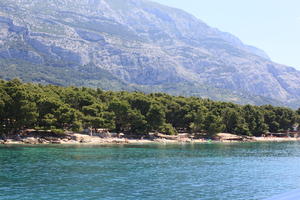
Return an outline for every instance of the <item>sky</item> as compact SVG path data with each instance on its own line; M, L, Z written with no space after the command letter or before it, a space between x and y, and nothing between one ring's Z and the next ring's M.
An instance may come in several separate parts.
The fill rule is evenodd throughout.
M300 0L152 0L162 4L182 9L192 14L206 23L210 26L220 29L222 31L228 32L238 37L246 44L255 46L265 51L270 56L272 60L278 63L294 67L300 70Z

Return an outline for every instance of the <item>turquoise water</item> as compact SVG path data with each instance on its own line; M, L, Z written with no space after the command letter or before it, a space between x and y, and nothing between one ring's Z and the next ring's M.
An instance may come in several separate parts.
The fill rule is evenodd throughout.
M187 145L136 145L114 146L0 146L0 200L21 199L35 200L40 199L64 200L85 199L132 200L140 199L153 200L165 199L236 200L259 200L267 197L294 189L300 188L300 143L247 143L243 144L209 144Z

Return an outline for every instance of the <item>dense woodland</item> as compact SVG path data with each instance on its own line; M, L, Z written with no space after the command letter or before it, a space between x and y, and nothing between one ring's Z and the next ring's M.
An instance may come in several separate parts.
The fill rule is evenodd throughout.
M112 131L126 133L124 134L141 136L151 132L159 132L167 134L177 134L178 132L199 133L203 133L210 137L219 132L226 132L240 135L259 136L267 132L279 132L291 130L300 120L300 108L296 111L283 107L276 107L269 105L264 106L240 105L223 102L219 102L193 97L183 97L171 96L163 93L147 94L136 92L114 92L97 89L73 87L63 87L51 85L44 85L27 83L23 83L16 79L9 81L0 81L0 132L2 136L7 136L11 134L15 134L24 129L30 128L60 132L65 130L76 131L81 131L86 128L106 128Z

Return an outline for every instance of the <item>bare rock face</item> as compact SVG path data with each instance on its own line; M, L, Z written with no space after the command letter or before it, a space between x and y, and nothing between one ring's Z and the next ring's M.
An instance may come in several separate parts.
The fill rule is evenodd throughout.
M217 100L229 99L228 95L234 95L233 99L253 98L253 96L260 96L292 104L300 99L300 72L292 68L272 62L262 50L244 44L237 38L232 35L210 27L198 19L183 11L148 1L140 0L44 0L42 4L40 0L0 0L0 60L20 60L38 66L48 66L50 70L74 72L79 73L83 82L76 82L77 85L100 86L91 84L104 79L97 70L102 70L101 73L114 78L105 89L113 88L117 84L127 87L134 85L143 88L161 87L163 91L167 91L166 86L172 84L175 88L177 83L193 84L189 91L191 93L203 85L209 86L208 91L212 88L224 89L224 95ZM51 81L46 77L38 77L26 74L33 81L44 83L56 83L64 78L54 75L56 81ZM198 96L210 97L211 92L205 92L201 91ZM13 78L14 74L3 74L0 74L3 78ZM39 74L45 73L41 67L35 67ZM263 100L258 104L269 103ZM19 65L13 63L17 70ZM93 66L92 70L86 66Z

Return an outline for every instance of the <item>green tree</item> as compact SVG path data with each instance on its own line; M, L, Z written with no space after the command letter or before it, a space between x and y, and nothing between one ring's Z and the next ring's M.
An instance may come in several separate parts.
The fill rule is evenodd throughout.
M277 116L277 120L279 124L280 131L286 131L291 130L293 126L296 122L297 116L296 118L296 113L292 110L288 108L280 107L278 108L276 108L275 112Z
M146 133L147 129L147 122L144 117L139 110L133 109L135 110L129 110L128 115L128 119L129 128L128 132L138 135L142 135Z
M82 109L82 111L84 115L84 125L85 127L100 128L104 128L113 129L115 128L114 123L114 117L115 117L113 113L106 111L106 109L104 105L102 104L91 104L93 105L85 106Z
M264 116L264 120L267 125L268 125L269 129L270 132L274 133L279 132L280 125L279 124L277 120L277 117L275 112L274 107L269 105L270 106L267 106L263 107L264 111L263 110Z
M158 131L160 128L165 122L165 113L163 109L160 105L156 104L152 104L146 116L146 120L150 131Z
M205 127L205 121L207 114L208 111L207 110L204 106L199 106L201 107L197 108L198 111L196 112L192 111L188 114L191 116L192 120L192 122L190 124L190 128L193 133L202 132Z
M177 130L171 125L173 124L168 123L164 123L160 128L160 132L161 132L168 135L175 135L177 134Z
M5 107L2 111L6 117L4 127L5 125L6 133L14 134L17 131L26 128L34 126L36 121L37 121L38 115L36 103L34 102L30 93L26 90L25 85L23 85L19 80L15 79L8 82L4 85L4 89L6 93L9 97L9 101L5 103Z
M259 108L249 105L247 105L243 107L243 111L246 123L247 123L249 128L250 134L256 136L260 136L268 131L269 129L268 125L265 122L265 118L263 112Z
M8 131L6 131L8 120L8 113L6 112L7 106L7 102L10 102L10 98L9 96L2 87L4 86L2 85L0 85L0 136L4 136L4 134Z
M205 131L207 132L207 136L208 138L212 138L218 133L222 132L224 129L224 125L221 117L216 115L212 113L209 113L206 117L204 125L205 125Z
M56 110L57 110L64 104L56 98L47 94L45 96L40 98L37 103L38 110L39 114L38 125L40 127L46 128L47 129L54 128L58 122L58 120L55 115Z
M225 126L225 131L229 133L237 134L242 135L249 135L250 133L248 125L242 115L237 108L226 108L223 113L223 122Z
M129 102L117 100L113 100L109 105L108 110L114 113L115 117L115 123L116 131L119 132L128 132L128 131L130 128L130 124L128 115L130 108Z
M96 101L95 98L88 93L85 88L79 89L80 88L69 87L64 90L64 93L61 94L62 98L63 101L67 104L73 108L77 110L80 110L85 106L91 105Z
M145 115L149 112L150 106L151 108L152 103L149 98L147 98L144 94L140 93L134 93L129 97L128 101L131 106L132 109L135 109L140 111L142 115L147 116Z
M62 105L54 112L55 119L57 119L56 127L60 129L71 129L77 131L81 129L82 123L81 119L83 118L82 114L77 110L73 108L66 104Z

